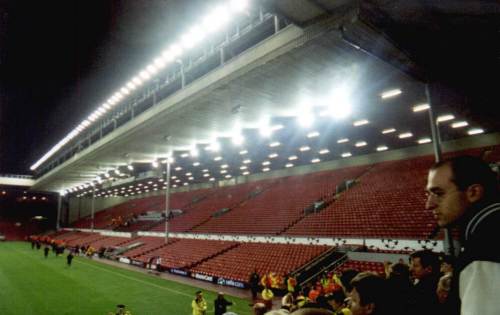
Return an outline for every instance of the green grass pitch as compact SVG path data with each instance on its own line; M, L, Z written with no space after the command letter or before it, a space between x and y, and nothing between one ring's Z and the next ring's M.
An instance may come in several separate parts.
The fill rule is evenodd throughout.
M191 302L198 288L165 280L155 276L127 270L99 263L83 257L75 257L71 268L66 266L66 255L57 257L51 252L46 260L43 256L43 249L33 251L29 243L19 242L0 242L0 314L5 315L101 315L105 315L115 310L115 305L124 303L133 315L191 315ZM241 315L251 315L251 311L248 300L227 296L234 304L229 310ZM209 306L207 315L213 314L213 301L216 296L215 292L203 291Z

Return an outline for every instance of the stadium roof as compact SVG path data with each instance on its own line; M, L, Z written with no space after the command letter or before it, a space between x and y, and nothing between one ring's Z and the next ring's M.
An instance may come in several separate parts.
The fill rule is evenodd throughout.
M246 172L253 173L341 158L389 149L396 149L428 142L430 132L426 110L416 112L413 107L427 103L424 81L431 83L431 92L435 114L441 117L442 140L462 138L480 129L487 132L498 131L497 115L482 115L492 109L478 92L488 86L488 82L481 88L469 76L478 72L474 65L482 65L487 59L489 67L480 69L487 72L498 68L498 60L489 58L490 52L483 52L484 47L473 47L474 59L460 67L456 64L458 56L463 56L463 51L457 50L457 35L449 37L456 30L464 31L466 26L478 32L498 25L495 6L479 5L475 8L438 5L429 6L399 1L361 1L360 8L344 1L263 1L263 7L296 24L285 27L278 33L256 43L253 47L241 52L237 42L226 51L235 55L222 66L215 68L146 110L140 115L112 131L41 176L34 188L59 191L85 185L116 169L123 173L132 162L144 169L154 161L160 162L172 153L175 159L173 174L181 184L240 176ZM466 97L474 96L475 110L457 89L465 84ZM466 38L472 45L492 44L482 38ZM221 146L218 151L205 149L215 142ZM260 133L267 128L271 135L264 138ZM199 152L197 157L188 156L194 149ZM338 111L350 107L350 114ZM386 92L392 92L393 97L386 97ZM245 41L256 40L248 35ZM458 68L465 72L457 76ZM410 39L403 34L413 34ZM235 145L241 138L243 143Z

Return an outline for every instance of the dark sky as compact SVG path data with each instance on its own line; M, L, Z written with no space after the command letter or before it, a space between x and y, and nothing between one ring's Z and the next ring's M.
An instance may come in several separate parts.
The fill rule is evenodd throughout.
M69 132L99 105L158 54L198 16L211 1L155 0L140 1L80 0L50 1L0 0L0 173L19 174L28 174L31 165Z

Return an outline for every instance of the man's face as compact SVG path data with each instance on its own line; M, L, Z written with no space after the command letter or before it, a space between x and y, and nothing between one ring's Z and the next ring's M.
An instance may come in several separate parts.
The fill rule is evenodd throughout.
M429 267L425 268L423 266L419 257L415 257L411 259L410 264L410 271L412 276L416 279L422 279L426 277L430 272Z
M352 315L367 315L372 313L373 308L368 305L362 305L360 296L356 289L354 287L349 296L349 307L352 313Z
M455 183L452 182L452 171L450 165L446 164L438 168L429 172L426 190L428 195L425 209L432 210L439 226L446 227L456 223L458 219L462 217L466 209L469 205L466 198L465 193L459 190Z

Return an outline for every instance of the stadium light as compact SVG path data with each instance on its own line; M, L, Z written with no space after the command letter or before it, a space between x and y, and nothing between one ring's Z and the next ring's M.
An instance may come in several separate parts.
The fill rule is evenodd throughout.
M386 129L382 130L381 134L382 133L383 134L387 134L395 132L397 130L394 128L390 128Z
M375 149L379 152L388 150L388 147L386 146L379 146Z
M245 171L241 174L244 175L248 175L251 173L249 171Z
M319 158L315 158L311 160L311 163L316 164L314 163L319 163L321 160Z
M356 121L353 122L353 126L356 126L354 127L365 125L369 123L369 121L365 119L360 120Z
M420 104L416 105L412 108L413 112L418 112L422 111L427 110L431 107L430 106L429 104Z
M310 147L308 146L303 146L299 148L299 151L303 152L311 150L310 149Z
M437 122L440 123L438 122L443 122L455 119L455 116L451 114L445 114L447 115L442 115L437 117Z
M399 89L395 89L391 90L385 91L380 94L380 96L382 99L386 99L389 98L394 97L401 94L403 92Z
M250 159L246 159L241 163L246 164L252 163L251 162L251 160Z
M296 160L299 158L295 155L291 155L293 156L288 157L288 160Z
M279 157L278 156L278 154L276 153L272 153L267 156L272 159L273 158Z
M424 144L432 142L433 141L429 138L423 138L421 139L420 139L417 141L419 145L420 144Z
M343 138L338 140L337 139L337 143L342 144L340 143L345 143L349 142L349 139L347 138Z
M468 134L469 135L473 135L480 134L484 133L484 130L480 128L475 128L471 129L467 132Z
M307 135L307 138L312 138L317 137L321 134L319 132L315 131L311 132L310 131Z
M367 142L365 141L359 141L355 143L355 146L358 147L362 147L367 145Z
M288 163L284 166L287 168L293 167L295 165L292 163Z
M459 128L468 126L468 122L466 121L458 121L460 122L456 122L451 125L453 129L454 128Z
M331 152L327 149L321 149L318 153L321 155L327 154Z
M344 152L346 153L342 153L341 155L343 158L350 157L353 155L349 152Z
M405 132L407 133L402 133L398 136L400 139L409 138L413 136L414 135L410 132Z

